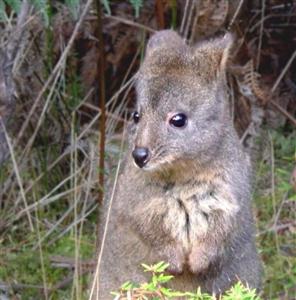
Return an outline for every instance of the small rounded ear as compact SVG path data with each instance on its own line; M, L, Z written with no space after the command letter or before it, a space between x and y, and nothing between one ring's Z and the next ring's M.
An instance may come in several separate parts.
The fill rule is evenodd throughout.
M175 31L171 30L163 30L156 33L149 39L146 50L146 55L150 55L153 52L157 50L168 49L176 49L181 47L185 45L185 44L182 39Z
M201 57L206 60L210 60L212 64L216 64L217 69L220 70L224 70L229 56L230 50L232 46L234 41L234 36L230 33L226 33L224 36L215 38L204 42L202 42L196 45L196 55Z

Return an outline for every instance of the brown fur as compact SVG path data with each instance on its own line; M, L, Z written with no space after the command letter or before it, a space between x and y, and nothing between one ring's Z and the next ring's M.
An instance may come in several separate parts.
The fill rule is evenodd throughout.
M248 158L242 149L229 116L229 110L225 95L225 67L232 40L230 35L205 42L193 47L188 47L174 31L163 31L154 35L148 43L146 57L140 70L137 86L138 99L137 110L140 114L140 122L130 127L129 149L126 154L124 166L120 176L114 201L100 269L100 290L99 299L110 299L109 292L116 289L127 280L141 281L147 280L141 269L141 263L151 264L164 260L170 264L170 272L177 275L170 285L174 288L193 291L199 286L205 291L212 293L222 293L239 279L253 288L260 287L260 264L254 243L250 196L250 166ZM146 147L151 151L151 158L142 170L134 164L131 152L135 146ZM181 111L188 115L188 125L181 129L171 128L167 120L172 114ZM106 212L104 208L103 220Z

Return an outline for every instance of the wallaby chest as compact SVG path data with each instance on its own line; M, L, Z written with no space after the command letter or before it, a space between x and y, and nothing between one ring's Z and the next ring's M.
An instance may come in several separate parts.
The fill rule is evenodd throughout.
M169 239L182 244L185 249L189 250L191 246L191 241L203 236L207 230L211 209L209 203L213 201L213 196L215 192L214 186L210 183L192 179L182 183L173 181L163 182L158 182L154 181L143 184L140 189L133 189L129 194L129 204L132 208L131 213L127 215L125 210L123 220L125 224L134 228L144 236L148 234L153 234L157 233L158 240L162 243L163 239Z

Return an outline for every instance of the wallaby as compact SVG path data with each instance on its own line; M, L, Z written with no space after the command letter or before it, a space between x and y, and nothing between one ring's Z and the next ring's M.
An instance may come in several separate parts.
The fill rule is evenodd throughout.
M252 288L260 288L261 266L256 250L254 239L254 225L251 208L250 181L250 162L243 150L233 126L226 95L226 82L225 69L233 39L230 34L199 43L195 46L188 46L177 33L170 30L157 32L149 41L145 58L138 74L136 87L137 95L137 103L129 133L129 145L119 177L114 198L99 271L99 291L96 299L112 299L110 292L118 289L122 283L129 281L142 282L147 280L140 263L153 264L163 260L170 264L168 271L175 275L169 287L185 291L195 291L200 286L202 290L217 295L222 293L238 280ZM103 231L108 203L106 198L101 227Z

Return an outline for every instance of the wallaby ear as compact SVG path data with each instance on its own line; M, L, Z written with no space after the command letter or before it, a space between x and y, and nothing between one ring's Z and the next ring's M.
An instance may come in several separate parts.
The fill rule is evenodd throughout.
M227 61L229 57L230 50L233 44L234 40L233 35L230 33L226 33L224 36L215 38L214 39L203 42L200 43L196 45L196 53L197 57L200 57L200 59L205 59L205 61L209 61L209 62L212 66L217 68L218 71L224 71L226 66Z
M163 30L156 33L149 39L146 50L146 55L150 55L154 52L161 50L170 49L174 50L182 48L182 46L186 46L182 39L175 31L171 30Z

